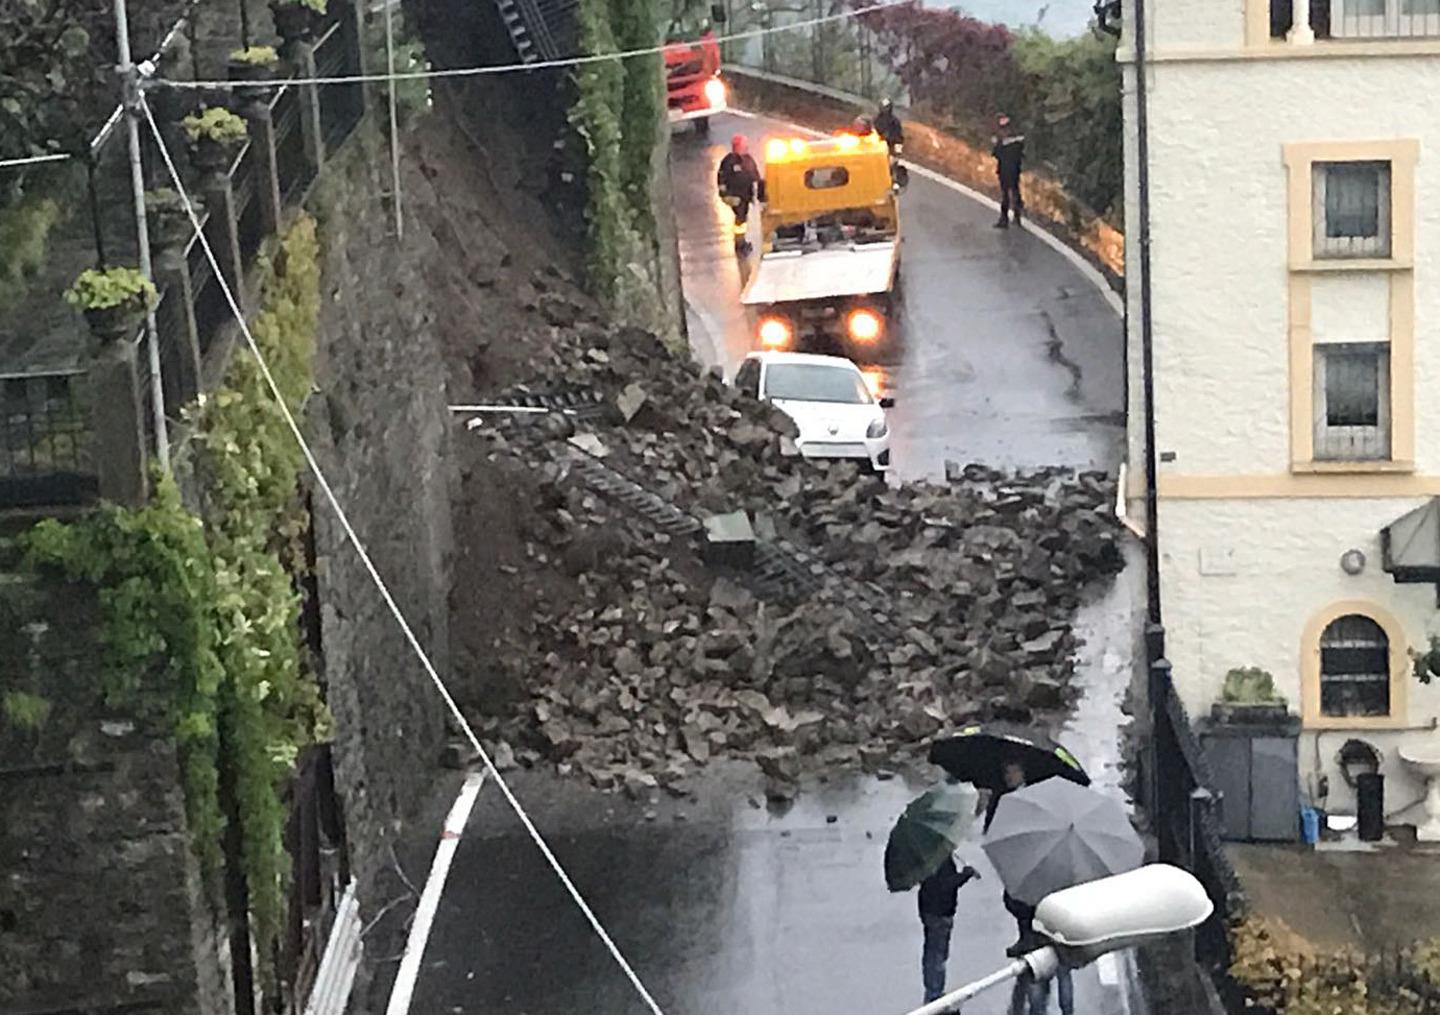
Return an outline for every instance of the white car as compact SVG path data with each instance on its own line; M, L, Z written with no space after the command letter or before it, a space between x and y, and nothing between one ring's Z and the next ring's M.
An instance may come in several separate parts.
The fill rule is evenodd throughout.
M796 443L803 456L817 458L867 459L875 470L886 470L890 465L890 433L884 409L893 405L893 399L875 397L863 372L850 360L837 356L782 352L753 352L744 359L734 376L735 387L772 404L794 420L800 432Z

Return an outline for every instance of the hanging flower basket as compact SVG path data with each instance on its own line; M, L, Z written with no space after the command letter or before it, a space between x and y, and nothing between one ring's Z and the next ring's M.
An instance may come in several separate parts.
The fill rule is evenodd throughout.
M248 135L248 127L243 119L223 107L212 107L201 113L188 116L181 122L185 130L192 162L198 170L208 173L224 173L229 167L235 153Z
M92 332L104 342L120 341L135 334L146 312L158 302L158 294L153 284L136 269L127 267L114 267L106 269L88 269L80 274L65 295L66 301L82 311Z
M147 192L145 197L148 230L156 261L168 268L177 267L183 260L184 250L194 232L193 226L180 195L173 190L163 189Z
M235 97L243 103L263 102L271 96L275 89L274 80L279 64L279 55L272 47L251 47L247 49L233 51L230 55L228 66L228 78L232 81L246 83L234 90Z

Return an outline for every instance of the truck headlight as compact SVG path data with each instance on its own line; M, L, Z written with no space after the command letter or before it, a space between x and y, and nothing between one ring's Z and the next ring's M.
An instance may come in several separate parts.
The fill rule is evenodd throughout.
M875 340L881 332L881 322L879 317L875 312L865 309L860 309L853 311L849 314L847 325L850 336L857 341L867 342Z
M780 348L788 344L791 339L791 328L786 320L776 317L771 317L763 320L759 327L759 336L762 344L768 348Z
M713 108L723 106L726 101L727 94L725 84L719 77L709 79L704 86L704 95L708 106Z
M885 436L888 432L888 424L886 420L882 418L874 421L869 424L866 433L867 438L872 439L877 439Z

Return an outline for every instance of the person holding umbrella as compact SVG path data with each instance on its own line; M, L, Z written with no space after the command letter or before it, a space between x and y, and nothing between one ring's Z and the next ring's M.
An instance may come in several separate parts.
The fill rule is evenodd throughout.
M1052 778L1011 788L1000 803L984 835L983 848L1000 875L1006 891L1006 906L1019 923L1020 939L1008 954L1017 956L1044 947L1048 942L1033 929L1037 905L1051 893L1137 868L1142 864L1145 850L1120 801L1070 780ZM1010 1015L1024 1015L1027 1001L1030 1015L1044 1015L1049 1001L1049 983L1021 975L1011 997ZM1073 988L1068 971L1063 966L1056 978L1062 1015L1073 1014Z
M921 881L918 894L918 908L923 930L922 957L922 977L925 1004L945 995L946 971L955 916L958 908L958 891L968 882L980 877L979 873L969 864L958 870L952 857L947 856L936 871Z
M883 859L888 890L898 893L918 887L918 908L923 930L922 977L926 1004L944 995L947 964L959 889L980 875L968 864L957 870L953 856L975 814L974 795L952 776L944 783L933 787L909 804L890 833Z

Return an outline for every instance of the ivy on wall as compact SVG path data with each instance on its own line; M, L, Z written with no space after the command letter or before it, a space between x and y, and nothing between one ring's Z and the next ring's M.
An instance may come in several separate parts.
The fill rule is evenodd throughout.
M576 98L570 112L571 123L585 144L588 162L586 174L587 268L590 291L631 323L663 332L673 328L661 279L660 255L653 194L655 149L662 142L665 90L660 54L583 65L575 74ZM655 47L660 36L656 0L580 0L577 15L583 53L598 54Z
M43 522L26 538L29 561L98 587L103 617L104 695L113 706L170 721L181 753L187 813L194 847L212 887L220 867L224 820L219 795L221 765L235 793L243 864L259 954L269 955L283 918L289 872L283 837L287 817L282 792L302 748L328 736L328 716L306 664L294 576L305 560L297 545L309 522L296 494L303 460L253 357L243 352L232 359L222 386L185 412L194 434L188 446L198 512L187 509L173 480L159 476L151 503L136 511L110 507L75 523ZM305 216L269 247L258 263L260 307L250 328L289 407L297 413L311 390L319 301L319 245L314 221Z
M624 264L630 221L630 206L625 197L621 126L625 80L624 66L619 60L601 60L582 65L576 76L577 98L571 113L571 122L585 143L588 160L587 185L587 273L592 291L600 298L611 302L617 297L618 275ZM618 44L612 24L609 0L581 0L577 10L582 52L594 54L615 53Z
M195 851L211 884L221 864L220 844L224 823L218 797L218 702L223 677L212 610L215 594L215 570L200 520L184 508L173 480L160 476L149 504L137 510L108 507L74 524L48 520L38 524L24 540L30 564L98 587L103 621L101 691L108 706L132 715L139 721L167 721L173 729L182 767L187 819Z
M621 178L623 190L639 223L644 237L654 242L655 232L650 192L654 152L666 103L662 59L659 54L629 58L623 62L623 91L620 119L622 154ZM659 24L656 0L610 0L610 15L615 41L620 51L644 50L655 47L659 40Z

